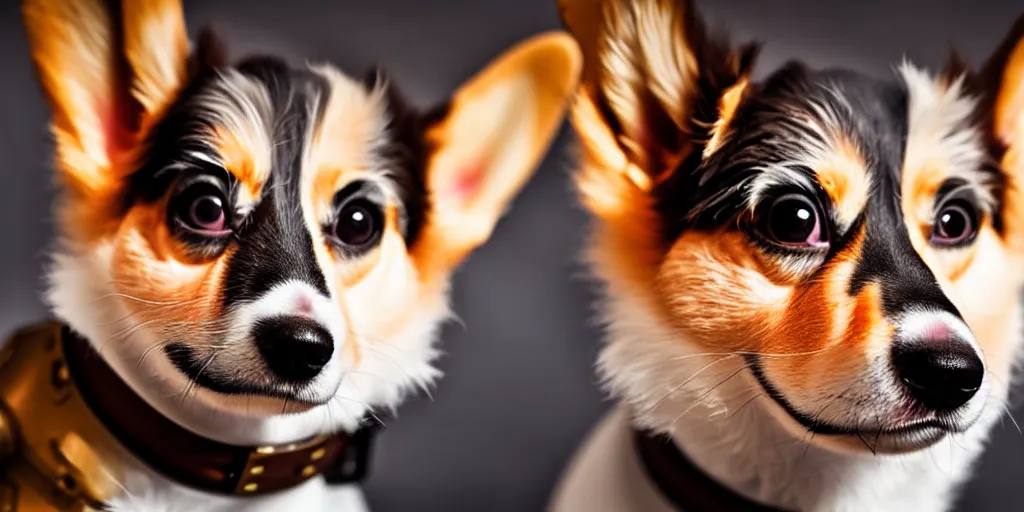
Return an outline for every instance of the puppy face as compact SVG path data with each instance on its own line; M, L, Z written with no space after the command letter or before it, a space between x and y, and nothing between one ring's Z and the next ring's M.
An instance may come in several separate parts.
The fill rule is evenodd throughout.
M981 74L956 67L936 79L906 64L893 81L881 81L843 70L813 70L794 62L755 84L749 76L757 48L735 46L706 32L690 1L608 1L599 7L564 1L563 16L585 49L585 82L573 116L584 143L584 161L577 179L584 203L598 217L591 257L613 293L622 295L658 323L661 355L603 361L612 383L645 414L667 402L659 389L700 388L708 401L737 399L715 395L719 386L694 379L709 360L677 353L710 354L739 363L724 375L746 379L740 402L764 394L776 418L806 440L836 448L890 453L918 449L973 426L992 397L1002 401L1020 337L1022 228L1021 101L1021 23ZM609 351L629 354L613 340ZM612 318L613 330L630 321ZM632 314L613 307L612 317ZM622 375L645 371L646 377Z
M422 114L405 103L392 85L378 75L358 81L329 66L291 67L279 59L260 57L229 64L208 34L192 52L178 2L129 1L110 9L106 2L26 1L25 20L43 90L53 111L59 175L64 194L59 209L63 248L55 258L50 297L59 315L84 334L139 393L158 402L167 398L247 415L303 412L334 404L337 421L357 419L368 407L395 405L401 391L434 378L432 341L437 324L447 316L446 295L450 274L469 252L484 242L506 206L532 172L559 124L579 69L578 52L570 37L554 33L521 44L467 83L443 106Z

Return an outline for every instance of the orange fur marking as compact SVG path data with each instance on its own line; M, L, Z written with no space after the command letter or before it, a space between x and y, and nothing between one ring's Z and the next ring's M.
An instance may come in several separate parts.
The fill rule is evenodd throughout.
M837 210L839 221L844 225L850 225L865 207L870 191L871 181L863 157L853 143L845 137L837 137L834 142L834 151L825 157L824 161L819 163L814 170L819 182L831 199Z
M995 125L997 135L1005 142L1018 145L1022 142L1020 138L1024 133L1024 94L1024 39L1018 43L1004 67L1001 90L995 105Z
M1001 163L1007 174L1005 212L1006 223L1012 249L1019 252L1024 252L1024 40L1020 40L1017 44L1004 67L1001 86L994 109L994 129L997 135L1008 147Z
M645 290L629 288L623 292L636 294L649 290L646 295L653 295L670 324L696 342L712 350L757 351L764 348L760 344L775 323L772 319L780 314L793 293L792 287L775 284L766 277L761 261L756 257L744 234L732 232L703 233L691 232L683 235L669 251L654 281L647 283Z
M212 328L207 324L221 317L221 278L231 257L231 249L212 261L202 262L189 262L184 260L164 221L164 204L159 203L153 206L133 208L124 219L115 243L111 267L115 290L129 298L122 299L123 305L143 322L152 322L158 326L177 329L184 333L201 331ZM204 335L196 339L206 339Z
M314 218L318 220L325 219L329 217L334 207L334 200L335 196L339 190L339 185L345 172L339 167L332 165L323 165L315 171L315 176L312 183L311 195L313 202L314 214Z
M221 158L225 168L234 176L243 187L248 196L242 198L243 202L250 203L256 200L259 196L264 183L270 172L270 169L258 169L255 152L265 150L261 148L254 148L245 142L249 139L242 138L222 127L218 126L214 130L214 145L216 150Z
M703 157L707 158L717 151L725 141L727 137L730 124L744 96L744 94L749 84L749 79L745 77L736 84L726 90L719 102L719 117L713 126L711 138L703 150Z
M894 329L883 316L880 286L869 283L857 297L848 297L847 290L863 240L863 232L840 254L835 257L824 272L813 281L793 283L773 282L770 277L771 259L762 259L742 233L695 233L685 233L669 252L653 286L669 322L689 340L709 350L777 354L803 354L799 357L764 358L761 365L787 390L806 389L820 376L831 378L855 375L865 367L869 350L890 342ZM629 293L637 294L638 290L630 288Z

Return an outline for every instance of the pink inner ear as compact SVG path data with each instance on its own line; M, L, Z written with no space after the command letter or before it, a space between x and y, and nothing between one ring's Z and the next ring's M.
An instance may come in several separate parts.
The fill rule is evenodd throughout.
M483 161L478 161L464 167L457 172L452 184L450 191L455 200L462 202L466 201L477 194L482 185L485 172L485 165Z
M115 157L131 147L131 135L129 131L124 129L121 118L122 114L115 108L105 104L98 106L97 111L100 118L100 128L104 143L104 149L109 157Z
M104 148L110 158L118 158L126 152L132 150L135 144L135 137L140 126L142 107L129 93L127 84L117 84L117 92L112 99L97 99L94 103L95 111L99 117L100 125L104 139Z

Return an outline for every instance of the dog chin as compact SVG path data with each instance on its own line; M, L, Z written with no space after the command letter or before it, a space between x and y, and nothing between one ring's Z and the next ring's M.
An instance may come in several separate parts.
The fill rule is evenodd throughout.
M180 406L189 409L199 409L224 413L239 417L260 418L301 413L325 406L335 399L340 387L340 379L328 379L326 375L321 375L316 382L301 386L268 385L224 378L202 377L203 373L186 372L166 358L152 357L149 361L151 368L140 368L142 373L138 377L162 382L164 388L174 393Z
M205 388L198 388L194 393L194 399L202 402L206 407L251 417L262 417L302 413L324 406L333 399L333 395L325 397L313 397L303 393L281 393L267 394L255 392L246 394L225 394Z
M795 438L802 442L842 454L875 456L908 454L926 449L937 444L952 434L964 432L973 425L973 421L931 418L906 422L898 424L849 427L820 424L812 429L789 414L786 409L774 403L769 406L774 419Z
M840 452L874 455L895 455L911 453L929 448L944 439L950 434L944 427L933 425L898 432L884 433L880 431L873 432L861 432L854 434L827 436L822 436L816 440L821 446Z

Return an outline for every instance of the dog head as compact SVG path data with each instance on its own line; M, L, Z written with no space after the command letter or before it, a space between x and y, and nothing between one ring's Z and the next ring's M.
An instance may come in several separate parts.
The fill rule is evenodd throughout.
M181 408L232 413L241 417L304 416L319 428L350 426L370 408L395 406L403 391L434 379L432 338L446 315L449 276L467 254L486 241L507 205L527 180L556 133L576 83L580 60L574 41L564 33L539 36L507 52L466 83L442 106L422 113L412 108L379 73L359 81L328 65L293 67L273 57L254 57L230 64L207 31L192 49L179 1L27 0L23 9L33 61L51 111L61 196L58 213L61 246L52 271L50 298L57 314L86 336L133 388L172 417L182 417Z
M589 257L606 285L611 340L600 361L614 391L634 404L641 421L666 430L695 402L731 410L760 396L782 425L814 443L842 450L896 452L916 450L972 426L985 408L1000 410L1021 334L1021 293L1024 249L1024 23L1020 23L981 73L956 65L937 78L906 64L890 82L839 69L818 70L792 62L757 82L751 77L757 46L736 46L706 30L691 1L672 0L562 2L563 18L584 49L584 81L573 115L584 153L577 179L582 201L597 219Z

